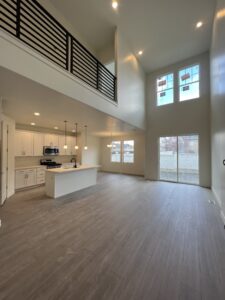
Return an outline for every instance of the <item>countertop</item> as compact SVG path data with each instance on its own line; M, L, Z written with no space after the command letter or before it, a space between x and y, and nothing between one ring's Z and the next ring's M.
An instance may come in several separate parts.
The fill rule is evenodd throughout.
M43 165L33 165L31 166L27 166L15 167L15 170L24 170L28 169L41 168L45 169L47 167Z
M64 167L52 169L48 169L45 171L51 173L56 174L61 174L73 172L78 172L83 170L99 168L101 166L97 165L81 165L80 167L76 168L62 168Z

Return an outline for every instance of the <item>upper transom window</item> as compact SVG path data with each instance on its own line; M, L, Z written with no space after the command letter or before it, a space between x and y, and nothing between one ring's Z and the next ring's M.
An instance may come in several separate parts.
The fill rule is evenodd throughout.
M171 73L157 78L157 106L159 106L169 104L174 102L174 77L173 73Z
M195 66L188 67L179 71L179 99L180 101L184 101L199 98L200 96L200 66L198 65L193 65Z

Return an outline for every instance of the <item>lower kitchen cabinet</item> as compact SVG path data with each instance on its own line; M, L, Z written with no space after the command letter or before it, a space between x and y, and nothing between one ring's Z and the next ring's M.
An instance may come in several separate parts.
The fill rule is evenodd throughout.
M20 189L34 186L42 184L46 183L45 182L45 167L37 167L33 168L25 169L20 169L15 171L15 187L16 189Z

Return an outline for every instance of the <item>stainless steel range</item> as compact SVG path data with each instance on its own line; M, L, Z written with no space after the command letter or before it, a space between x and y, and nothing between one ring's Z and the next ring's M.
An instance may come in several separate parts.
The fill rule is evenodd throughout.
M63 165L60 163L58 163L50 159L41 159L40 162L41 165L43 165L47 166L47 169L58 168L59 168Z

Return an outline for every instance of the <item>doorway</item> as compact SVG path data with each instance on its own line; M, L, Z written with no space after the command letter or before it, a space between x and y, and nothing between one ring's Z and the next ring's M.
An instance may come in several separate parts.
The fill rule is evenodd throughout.
M159 174L160 180L183 183L194 184L199 185L199 135L186 135L184 136L180 136L160 137L159 142L159 156L160 160L159 167L160 165L160 170Z

